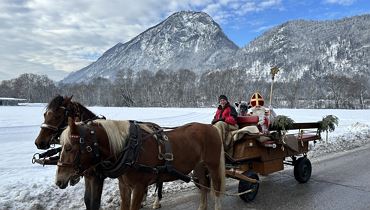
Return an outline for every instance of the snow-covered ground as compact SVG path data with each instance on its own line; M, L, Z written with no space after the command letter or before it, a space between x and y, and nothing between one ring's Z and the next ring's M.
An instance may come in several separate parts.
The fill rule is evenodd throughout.
M40 129L39 127L43 120L44 105L36 106L0 106L0 209L84 209L83 198L84 187L83 180L75 186L62 190L57 188L54 183L55 166L43 166L31 164L32 155L36 152L43 152L37 150L34 143ZM329 153L347 150L366 144L370 141L370 110L335 110L275 109L277 115L287 115L297 122L315 122L330 114L336 115L339 119L339 125L334 133L330 133L328 142L322 141L313 146L309 156L316 157ZM216 108L146 108L90 107L96 114L101 114L110 119L130 119L155 122L162 126L176 126L191 122L197 122L210 123ZM104 188L102 202L102 209L117 209L119 205L119 194L116 180L107 179ZM180 182L165 183L165 194L174 191L193 186L191 183L187 184Z

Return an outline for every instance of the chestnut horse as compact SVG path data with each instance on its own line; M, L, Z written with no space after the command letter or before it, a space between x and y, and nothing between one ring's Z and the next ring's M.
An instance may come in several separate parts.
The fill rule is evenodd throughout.
M187 124L170 131L164 133L168 138L173 156L171 160L171 166L172 170L158 170L169 162L159 158L160 151L168 151L163 144L159 143L159 138L146 124L132 123L128 121L96 120L87 124L76 123L70 118L67 129L62 132L61 139L62 149L57 170L55 183L61 188L65 188L73 177L93 168L101 168L104 162L118 162L119 157L131 156L128 154L137 154L123 164L120 169L123 174L119 180L122 200L121 209L139 210L146 188L151 184L158 182L165 182L179 179L178 173L184 175L188 174L193 170L196 177L197 177L201 192L201 201L199 209L206 209L207 205L207 194L208 190L202 186L209 186L210 178L215 192L215 209L221 209L220 195L224 188L225 172L223 144L217 129L211 125L196 123ZM169 173L172 171L177 171L177 173Z
M98 119L99 117L78 102L71 102L73 96L69 97L63 97L59 95L50 101L48 105L44 114L44 120L39 134L35 141L35 143L38 149L48 149L51 144L60 144L59 139L60 135L67 126L68 124L68 117L74 117L78 121L84 121ZM100 209L102 191L103 189L104 177L92 170L84 174L85 182L85 188L84 201L87 209ZM71 180L71 185L75 185L78 181Z
M77 121L86 121L104 118L96 115L91 111L80 103L72 101L72 97L63 97L58 95L49 102L44 113L44 122L42 123L40 132L35 141L35 143L38 149L49 149L51 144L60 144L59 136L68 124L68 117L73 117ZM104 177L99 173L93 170L90 170L84 173L85 183L85 188L84 201L87 209L100 209L102 191L104 182ZM157 185L158 191L158 195L152 208L160 208L159 200L162 198L161 190L162 192L162 182ZM76 184L79 180L71 180L70 184L72 185Z

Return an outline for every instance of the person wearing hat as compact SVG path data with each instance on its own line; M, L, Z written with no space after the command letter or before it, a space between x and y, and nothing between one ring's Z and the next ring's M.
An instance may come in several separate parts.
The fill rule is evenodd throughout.
M233 143L232 139L231 132L238 129L237 120L237 113L235 108L229 103L228 98L224 95L220 95L218 99L219 99L219 105L216 111L216 113L212 121L212 125L213 125L218 128L224 143L224 147L225 151L232 154L232 149Z
M251 108L251 115L259 117L259 121L257 126L261 132L265 134L269 132L269 126L272 122L273 119L276 115L272 108L273 107L268 108L264 107L264 100L262 96L258 91L251 96L250 103L252 107Z

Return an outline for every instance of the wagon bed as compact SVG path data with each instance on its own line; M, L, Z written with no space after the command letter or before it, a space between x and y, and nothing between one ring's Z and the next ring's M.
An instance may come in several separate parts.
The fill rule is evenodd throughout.
M244 137L234 142L233 149L233 154L229 154L225 153L226 171L226 176L240 180L239 185L239 192L249 191L251 192L239 196L246 202L254 200L258 190L259 185L258 181L259 179L258 174L265 176L274 172L280 171L284 169L284 164L294 165L294 175L297 181L301 183L307 182L310 178L312 169L310 161L307 158L307 153L309 150L309 142L318 140L322 140L318 129L320 125L316 122L310 123L293 123L285 135L280 132L270 128L269 134L254 134L244 135ZM256 117L238 117L239 128L252 125L257 125ZM279 139L273 134L280 134Z

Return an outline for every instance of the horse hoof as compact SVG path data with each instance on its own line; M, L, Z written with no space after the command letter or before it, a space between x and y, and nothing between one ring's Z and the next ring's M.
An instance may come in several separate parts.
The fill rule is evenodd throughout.
M153 205L153 209L157 209L161 208L161 204L155 204L157 205Z

